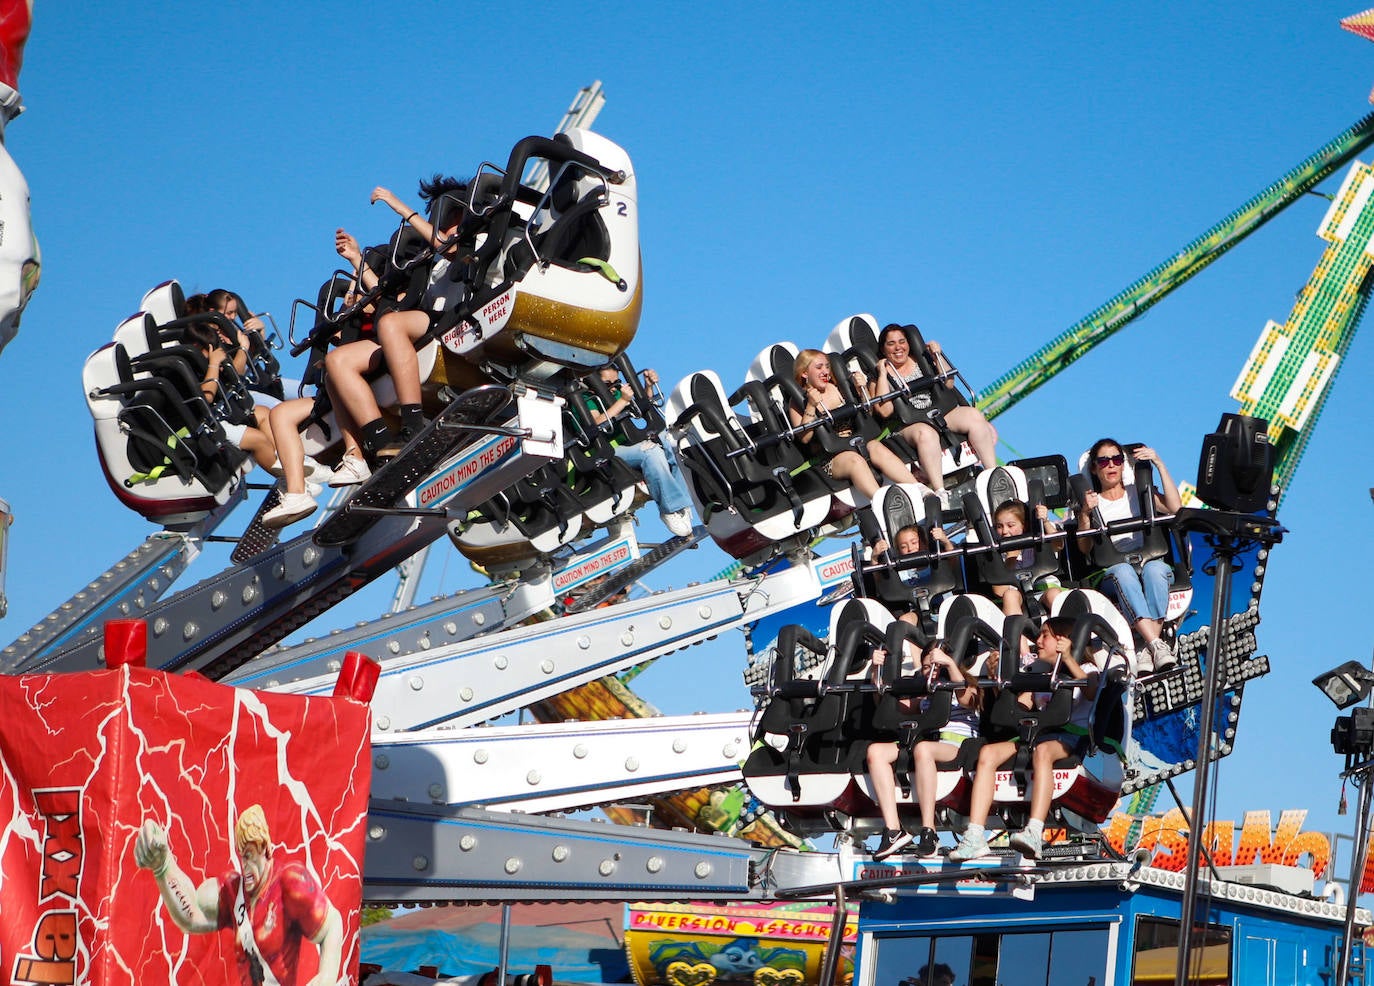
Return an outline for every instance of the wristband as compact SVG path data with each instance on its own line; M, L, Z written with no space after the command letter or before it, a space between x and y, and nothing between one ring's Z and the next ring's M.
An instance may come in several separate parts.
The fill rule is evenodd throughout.
M412 211L406 218L404 221L408 223L419 214L417 211Z

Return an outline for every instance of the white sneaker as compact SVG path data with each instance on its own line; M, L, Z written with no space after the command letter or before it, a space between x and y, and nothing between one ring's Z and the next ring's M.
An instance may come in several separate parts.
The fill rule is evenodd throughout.
M1154 668L1158 673L1173 667L1177 662L1177 658L1173 650L1163 638L1158 638L1149 645L1153 658Z
M334 471L306 455L304 460L304 475L316 484L327 484L332 480Z
M671 533L678 537L687 537L691 535L693 529L691 518L690 508L684 508L674 512L661 514L661 518Z
M950 491L946 489L939 489L937 494L941 507L942 511L950 511L952 508L952 501Z
M1008 845L1026 858L1032 860L1040 860L1042 853L1042 837L1026 831L1019 831L1009 836Z
M373 474L363 458L352 456L345 456L334 470L328 482L331 487L340 487L359 484L367 480Z
M1136 672L1138 676L1141 676L1153 673L1154 669L1153 651L1151 645L1147 645L1136 651Z
M263 514L261 521L264 526L270 529L281 529L312 514L319 506L308 493L282 493L281 501L277 506Z
M991 855L986 838L970 838L966 833L954 849L950 851L947 858L952 862L962 862L980 858Z

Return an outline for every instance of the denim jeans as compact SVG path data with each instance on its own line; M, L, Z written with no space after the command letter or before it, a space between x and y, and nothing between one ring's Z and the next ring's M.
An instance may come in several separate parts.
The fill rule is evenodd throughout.
M1132 565L1125 563L1114 565L1107 569L1103 582L1114 586L1117 603L1131 624L1140 619L1162 620L1166 614L1170 589L1173 579L1173 570L1168 564L1158 559L1152 559L1144 563L1142 571L1138 574Z
M651 496L663 514L673 513L691 507L690 496L679 474L675 458L658 441L646 440L635 445L614 447L616 456L643 476Z

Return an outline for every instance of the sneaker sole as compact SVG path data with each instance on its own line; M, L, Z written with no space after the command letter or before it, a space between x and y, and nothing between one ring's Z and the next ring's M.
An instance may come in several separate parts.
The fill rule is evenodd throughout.
M913 841L913 837L909 834L904 834L904 836L893 841L892 845L880 853L875 853L873 859L878 860L885 859L899 852Z
M279 530L307 517L314 513L319 506L315 505L308 509L303 509L279 516L270 518L265 515L261 522L267 529Z

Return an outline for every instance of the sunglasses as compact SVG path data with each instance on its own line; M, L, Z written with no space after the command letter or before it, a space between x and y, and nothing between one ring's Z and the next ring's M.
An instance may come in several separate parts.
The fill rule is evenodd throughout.
M1103 468L1110 465L1119 466L1123 465L1125 460L1125 453L1118 453L1111 456L1096 456L1095 463L1098 468Z

